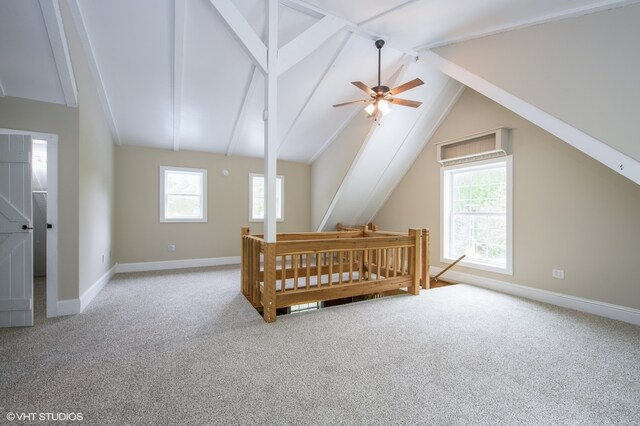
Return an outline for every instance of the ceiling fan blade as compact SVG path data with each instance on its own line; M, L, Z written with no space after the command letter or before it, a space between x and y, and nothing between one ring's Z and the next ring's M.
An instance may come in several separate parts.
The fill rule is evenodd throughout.
M366 99L364 100L359 100L342 103L333 105L333 107L338 107L343 106L360 103L367 103L375 101L372 99Z
M375 95L375 93L373 90L363 83L359 81L355 82L351 82L351 84L352 84L364 91L366 93L370 95Z
M419 107L422 103L422 102L415 101L403 99L395 98L390 98L392 99L388 99L388 101L394 104L411 107L415 108Z
M394 88L389 91L389 94L394 95L396 95L403 92L424 84L424 82L418 78L415 79L410 81Z

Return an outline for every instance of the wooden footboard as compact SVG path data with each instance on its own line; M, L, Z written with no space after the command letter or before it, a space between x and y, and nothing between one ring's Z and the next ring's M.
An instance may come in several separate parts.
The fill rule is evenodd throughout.
M428 230L410 229L407 234L372 231L368 229L333 232L278 234L276 243L266 243L261 235L250 235L248 228L242 228L242 270L241 291L254 307L262 307L265 321L272 322L276 320L276 309L304 303L377 293L390 290L406 288L410 294L419 294L420 283L428 283L428 234Z

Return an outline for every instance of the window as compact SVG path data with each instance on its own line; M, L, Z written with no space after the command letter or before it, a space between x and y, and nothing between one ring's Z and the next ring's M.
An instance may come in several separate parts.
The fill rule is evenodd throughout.
M264 220L265 214L265 200L264 196L265 192L265 184L264 175L258 174L250 174L249 185L250 201L250 221L254 222ZM284 176L276 176L276 221L283 221L284 201Z
M160 222L207 222L206 186L207 176L207 171L202 169L181 168L175 167L160 167Z
M471 267L508 274L512 274L512 173L511 157L441 168L441 205L442 209L441 240L441 261L449 263L463 255L467 255L460 264Z

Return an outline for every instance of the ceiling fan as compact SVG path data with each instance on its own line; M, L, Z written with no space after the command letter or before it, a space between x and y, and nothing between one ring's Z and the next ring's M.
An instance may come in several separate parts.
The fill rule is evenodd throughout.
M358 100L337 104L332 106L337 107L361 103L367 104L365 110L371 117L379 111L385 116L390 110L389 103L416 108L423 104L421 102L391 97L398 94L424 84L424 82L418 78L391 89L387 86L382 86L380 80L381 58L381 49L385 44L384 40L376 40L375 45L378 50L378 85L372 88L359 81L351 83L370 95L370 99Z

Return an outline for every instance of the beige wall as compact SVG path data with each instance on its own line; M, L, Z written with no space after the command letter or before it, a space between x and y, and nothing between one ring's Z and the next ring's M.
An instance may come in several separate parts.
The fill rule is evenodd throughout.
M115 197L114 192L115 185L114 172L114 145L82 47L74 26L66 3L60 3L65 25L67 38L78 91L79 127L79 212L78 216L79 258L79 295L81 295L101 278L115 263L112 254L114 250Z
M592 14L543 24L438 48L435 52L500 87L635 159L640 160L640 123L637 117L640 106L640 88L636 70L640 69L640 56L637 51L640 38L640 3Z
M166 150L126 146L116 146L116 258L118 263L129 263L236 256L240 255L240 227L249 226L253 232L262 232L262 223L249 223L249 173L262 173L264 163L261 159L238 157L228 157L224 155L184 151L175 152ZM159 170L159 166L173 166L207 169L208 223L159 223ZM310 165L288 162L278 162L278 175L285 176L285 201L284 222L278 222L277 232L310 231ZM176 245L176 251L171 253L166 250L169 243ZM229 177L222 176L222 169L230 170Z
M466 89L458 102L374 220L383 229L404 231L410 227L428 227L431 231L431 245L432 265L440 266L440 167L436 160L436 143L501 126L512 127L514 189L514 275L510 276L457 267L459 271L542 289L634 308L640 308L640 288L637 270L640 259L640 187L541 129L470 89ZM565 280L551 279L551 271L555 268L565 270Z
M371 120L365 113L359 113L330 145L313 163L311 169L311 222L312 230L317 230L320 223L353 162L364 140L371 128Z
M8 97L0 98L0 127L19 130L58 134L58 247L58 296L60 300L73 299L78 297L78 213L79 139L78 130L79 114L78 109L42 102Z

